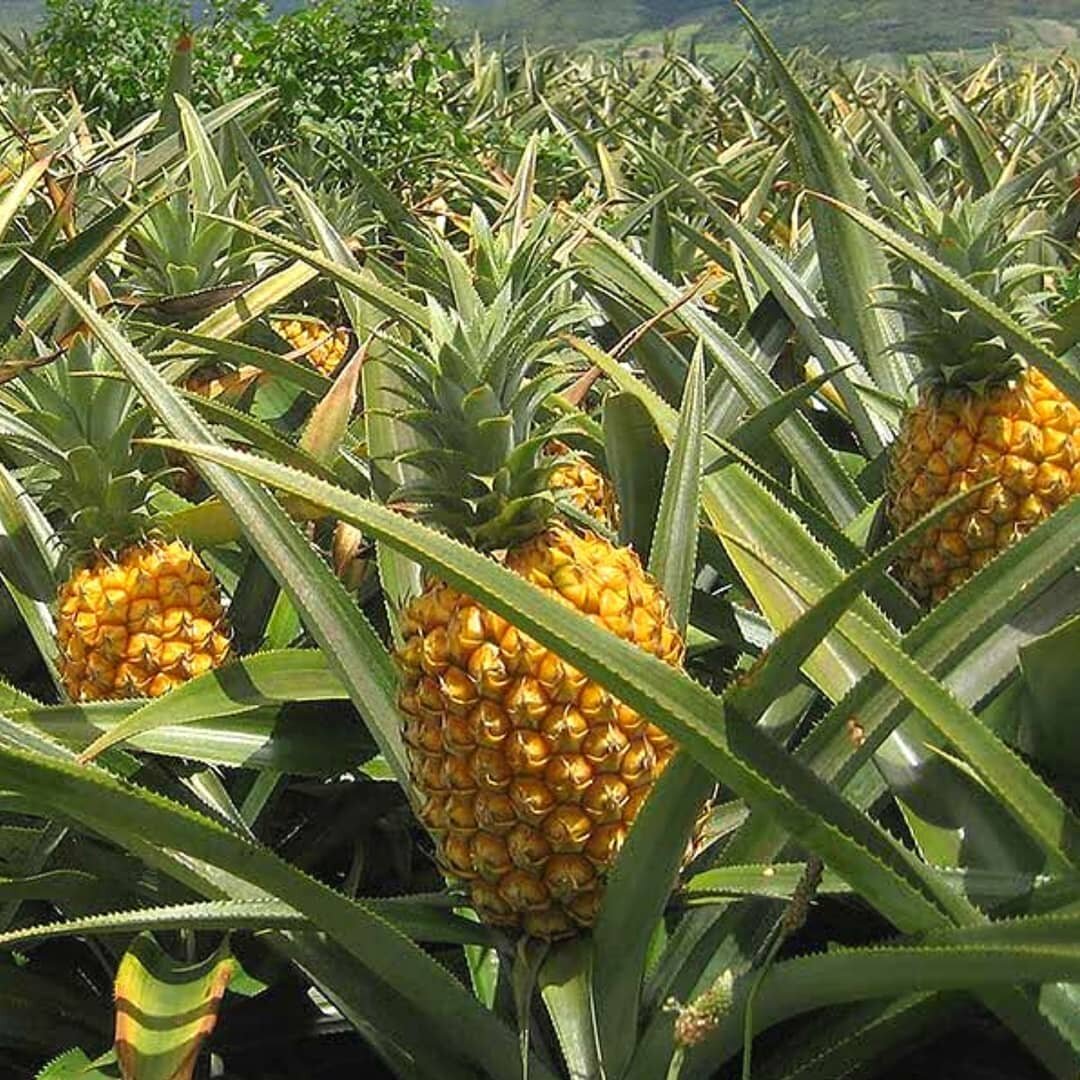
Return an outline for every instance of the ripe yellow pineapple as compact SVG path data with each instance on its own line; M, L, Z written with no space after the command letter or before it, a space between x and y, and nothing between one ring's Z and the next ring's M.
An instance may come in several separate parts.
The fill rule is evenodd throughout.
M449 584L433 580L402 612L400 709L419 811L447 877L466 885L474 908L487 923L550 939L571 934L594 921L604 883L638 811L675 750L669 738L646 719L508 622ZM549 291L511 280L467 317L433 307L432 334L422 353L401 350L396 362L414 374L407 378L409 423L426 438L425 451L408 457L423 476L404 485L394 498L428 520L496 558L539 588L670 664L681 664L684 647L663 592L632 551L559 517L557 508L566 500L599 518L613 507L603 479L591 465L564 453L536 417L541 380L551 378L533 371L543 343L567 317Z
M65 688L73 701L159 696L188 679L221 665L229 656L230 643L224 627L224 612L217 583L195 551L181 541L141 540L113 556L100 552L78 569L60 587L57 628Z
M436 841L444 870L467 884L474 907L488 922L547 938L563 936L594 921L605 878L638 811L674 751L670 739L646 719L495 614L448 585L436 582L407 608L402 622L406 640L398 656L404 678L399 704L406 718L405 737L414 779L422 797L420 814ZM671 619L667 599L632 551L557 522L507 553L505 564L540 588L675 666L681 663L684 645Z
M301 316L291 316L272 320L271 324L275 332L287 342L292 350L301 353L313 367L328 377L335 373L348 351L351 336L347 327L332 329L319 319Z
M895 306L907 314L916 331L905 346L920 359L923 369L918 403L906 415L891 456L888 484L888 512L895 529L903 531L948 497L990 480L994 482L909 546L897 569L919 599L936 603L1080 491L1080 410L1042 373L1027 366L969 311L957 311L930 280L922 288L901 289ZM988 214L985 201L950 215L929 211L923 230L940 258L1005 307L1012 287L1024 278L1008 263L1012 245L1005 239L999 212Z
M71 572L59 589L56 624L61 676L72 700L97 700L160 695L184 681L226 662L231 651L219 585L195 551L179 540L168 542L148 534L148 495L165 462L152 450L134 445L132 440L148 420L129 386L118 379L88 341L81 338L62 359L42 371L25 373L12 387L9 399L26 433L12 437L13 443L36 459L45 470L28 477L28 482L44 481L43 501L62 515L62 535Z
M890 488L890 513L899 531L909 527L943 500L989 479L996 482L974 497L974 505L955 510L911 547L902 560L903 574L918 596L937 601L1080 491L1080 410L1039 371L1028 368L986 393L924 391L918 405L907 414L893 457Z

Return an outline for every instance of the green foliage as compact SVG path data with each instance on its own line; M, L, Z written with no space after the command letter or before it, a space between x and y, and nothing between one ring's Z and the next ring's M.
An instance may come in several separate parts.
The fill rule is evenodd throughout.
M194 39L180 47L193 49L193 101L204 107L252 90L273 89L274 105L256 134L259 146L286 147L299 154L314 152L333 164L339 147L377 170L411 164L419 157L447 147L455 136L437 89L437 76L455 66L454 56L440 35L440 21L430 0L322 0L271 20L268 6L260 0L215 0L196 22L183 0L47 0L47 18L34 43L43 81L72 88L86 107L96 110L98 120L117 132L160 105L166 90L175 42L190 31ZM330 174L345 175L348 165L341 159Z
M226 93L273 86L278 103L260 137L265 141L292 142L298 132L332 156L335 147L343 148L372 169L444 148L452 132L437 93L435 76L455 64L452 55L438 37L439 25L431 0L322 0L266 24L251 19L248 4L240 7L241 18L231 18L227 6L216 16L212 34L232 26L246 32L237 34L229 66L219 68L217 88ZM344 161L340 172L349 172Z
M157 106L165 86L175 42L188 17L187 5L180 0L46 0L46 19L35 41L45 82L73 90L86 108L95 111L101 121L120 131Z

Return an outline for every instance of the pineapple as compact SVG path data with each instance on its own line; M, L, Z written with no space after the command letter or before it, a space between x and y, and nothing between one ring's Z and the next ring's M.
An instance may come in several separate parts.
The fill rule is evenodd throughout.
M291 316L274 319L271 324L275 332L289 344L291 350L305 357L314 368L329 377L335 373L348 351L350 340L350 335L347 327L339 327L333 330L318 318Z
M448 877L466 886L475 910L489 924L553 940L593 923L608 874L635 817L675 749L668 736L596 683L460 590L432 580L402 614L400 712L420 817L435 840L438 861ZM433 332L422 350L400 348L394 361L408 388L407 420L428 442L424 451L407 456L420 475L400 488L393 501L496 558L549 594L672 665L681 664L685 648L663 592L632 551L558 515L563 499L587 511L612 513L601 475L591 465L566 455L537 416L543 388L552 385L542 363L546 343L567 318L557 301L558 285L526 287L511 275L488 304L475 297L468 317L443 309L429 297Z
M25 452L38 463L27 472L27 486L41 486L44 503L61 514L69 575L59 588L56 628L61 677L70 699L77 701L159 696L186 680L225 663L231 651L219 585L196 552L182 541L157 538L148 529L148 496L164 461L131 441L148 420L128 384L120 380L87 339L81 337L52 368L26 374L6 389L5 401L27 428L26 436L10 438L12 448Z
M223 630L224 615L218 585L196 552L183 542L145 538L123 547L115 554L98 551L72 573L59 590L57 630L65 689L73 701L159 696L183 682L222 664L229 656L231 642Z
M922 601L936 603L1080 491L1080 410L1042 373L1023 364L971 311L954 311L937 286L929 279L919 288L900 289L894 305L908 315L916 330L903 346L921 360L922 372L918 402L906 415L890 458L887 509L896 530L905 530L947 498L989 480L994 482L912 544L900 561L899 574ZM983 199L950 215L924 205L922 234L939 258L1004 307L1009 306L1025 276L1008 259L1015 245L1008 240L1001 218L1002 209Z
M609 531L616 529L618 522L618 511L613 488L600 471L581 455L574 454L568 446L559 440L551 440L545 448L545 454L557 458L558 462L548 477L547 487L557 499L564 498L578 510L596 520L601 527Z

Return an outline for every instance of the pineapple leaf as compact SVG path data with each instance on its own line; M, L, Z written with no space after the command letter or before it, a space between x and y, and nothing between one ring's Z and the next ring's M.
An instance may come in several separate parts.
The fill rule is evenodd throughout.
M814 235L829 309L840 332L864 359L879 386L894 395L906 396L914 372L911 367L888 350L899 337L899 327L883 313L867 305L873 290L890 282L888 267L882 254L830 207L810 204ZM806 186L823 190L854 206L865 206L861 191L839 146L824 124L804 90L748 10L740 3L735 4L779 84L792 125L794 143Z
M100 1060L94 1063L80 1048L73 1048L51 1060L36 1075L35 1080L106 1080L117 1075L114 1071L104 1071L97 1065L107 1065L112 1061ZM109 1059L114 1060L113 1054L109 1054Z
M798 671L824 636L834 630L843 614L862 593L868 590L875 580L886 573L897 557L912 541L932 527L969 497L966 493L960 493L945 500L933 511L847 574L840 583L815 601L771 643L754 666L738 684L727 691L724 698L750 722L756 722L775 697L789 691L799 679ZM727 537L733 544L743 544L738 538ZM981 485L984 489L992 480Z
M624 393L610 393L605 398L603 410L603 428L605 452L617 493L620 510L620 534L623 539L646 560L651 550L666 464L667 448L646 408L632 395Z
M149 931L264 931L270 929L302 930L311 928L311 921L288 905L273 899L221 899L110 912L20 928L0 935L0 949L14 949L59 937L118 934L128 935ZM423 898L402 897L367 901L369 906L414 940L440 944L489 943L490 935L484 927L452 913L448 907L424 902ZM74 872L55 872L36 876L43 881L27 892L32 897L43 895L40 890L50 883L59 884L67 896L76 898L87 896L87 881L97 886L97 896L102 895L101 883L85 874L79 875L80 880L57 880L60 873L67 873L70 879Z
M390 317L403 319L406 323L421 329L428 328L428 313L425 308L359 271L354 270L317 250L310 249L246 222L218 215L206 215L248 234L269 248L291 256L308 267L312 276L320 272L378 308Z
M3 237L28 196L50 167L52 163L50 156L44 156L28 164L0 200L0 240Z
M322 722L317 730L303 721L290 718L285 707L270 705L215 717L161 725L131 738L131 748L160 756L192 760L207 764L264 771L275 770L300 776L335 776L340 770L342 761L361 763L371 760L377 749L350 712L336 713ZM11 720L32 731L36 731L78 752L146 704L136 699L114 704L44 706L10 711ZM109 767L116 769L116 759L110 755Z
M191 178L192 205L196 210L207 211L217 210L223 207L228 195L228 188L221 164L196 111L188 100L180 94L175 94L174 99L178 108L184 147L188 156L186 166Z
M56 594L59 547L56 535L45 516L8 469L0 465L0 573L0 578L7 589L56 689L62 693L63 683L59 670L59 651L56 641L52 603ZM12 694L12 688L5 687L5 693Z
M766 973L754 997L753 1031L760 1031L793 1016L823 1005L928 990L973 989L995 983L1074 981L1080 978L1077 916L1051 916L1022 919L940 932L913 941L861 949L834 949L822 954L778 962ZM734 1000L714 1034L692 1052L700 1067L707 1062L714 1068L741 1048L743 1032L742 1006L756 977L752 974L735 982Z
M147 931L138 936L120 960L115 981L116 1024L115 1046L123 1080L191 1080L202 1045L216 1025L220 1003L237 965L225 943L200 964L180 964L165 952Z
M594 1002L589 976L589 966L593 951L588 940L580 937L569 941L553 944L540 970L538 981L541 996L554 1026L563 1056L573 1075L583 1077L605 1076L594 1021Z
M175 341L192 345L194 355L216 356L239 367L255 367L269 374L286 380L307 391L317 398L321 398L332 384L330 380L310 366L249 344L189 331L170 326L169 337ZM136 330L157 329L151 325L132 322L131 329ZM170 355L179 356L179 350L170 350Z
M699 348L687 377L679 423L672 446L663 487L654 541L650 549L649 569L662 585L671 602L673 617L684 632L689 616L690 599L697 563L698 531L701 508L701 486L703 443L704 383L703 357Z
M843 525L863 509L865 501L854 482L844 471L818 435L801 415L795 414L777 429L776 437L803 478L838 522ZM680 292L620 242L581 219L577 219L594 242L578 249L577 256L592 273L611 280L654 311L663 311L680 300ZM778 396L779 390L769 374L758 367L736 341L728 335L694 303L684 303L670 315L703 341L707 353L724 372L747 404L757 409L766 406Z
M761 276L810 350L836 377L835 384L866 452L870 455L878 454L892 435L889 428L879 420L862 400L860 383L868 381L868 376L849 346L839 335L799 276L766 245L731 217L686 176L678 172L660 156L643 147L640 152L658 168L674 175L681 188L700 203L714 224L737 245L740 252Z
M194 392L183 392L183 399L206 420L247 441L262 452L327 478L334 476L327 462L322 462L301 442L299 446L295 446L276 432L268 425L218 400Z
M281 302L316 276L316 271L302 262L293 262L251 285L238 297L218 307L198 323L190 332L196 336L226 339L238 333L261 315ZM174 335L177 339L162 352L162 358L169 358L186 353L184 336Z
M1036 774L969 711L960 702L899 648L857 615L850 613L836 619L836 630L850 642L919 710L947 743L953 745L976 770L981 781L993 792L1001 804L1009 809L1039 843L1056 869L1080 865L1080 821ZM807 585L791 567L777 567L794 590L809 601ZM1062 520L1071 507L1065 507L1056 526L1067 529L1069 520ZM1070 517L1080 521L1080 504L1072 504L1076 509ZM778 566L771 556L760 556L774 566ZM841 593L837 598L838 604L847 602ZM868 562L867 568L875 565L876 557ZM880 564L873 568L880 573Z
M299 441L299 447L327 470L332 467L348 434L351 420L357 404L361 369L366 354L362 349L357 351L337 376L330 390L315 407L307 421Z
M499 1080L518 1080L515 1038L501 1022L476 1002L446 970L365 905L349 899L284 862L273 852L194 810L110 776L94 766L81 766L43 753L21 750L0 742L0 782L12 790L39 790L52 811L122 844L171 874L180 873L170 852L184 852L191 859L228 872L234 896L237 882L247 882L246 898L256 898L260 891L293 907L353 959L357 979L364 970L392 987L424 1021L424 1038L440 1045L449 1062L463 1061ZM552 1074L534 1058L530 1074L539 1080L553 1080Z
M342 700L348 697L348 690L330 668L321 653L315 650L297 649L262 653L237 660L229 666L207 672L175 688L174 692L144 704L81 752L80 761L87 762L123 741L152 732L159 727L206 721L256 710L271 704L292 701Z
M963 1017L968 1006L967 997L960 993L927 992L891 999L870 1000L863 1004L849 1007L830 1018L819 1017L808 1020L804 1034L792 1051L771 1057L755 1067L755 1080L832 1080L858 1067L872 1068L875 1061L892 1060L902 1055L914 1041L948 1029Z

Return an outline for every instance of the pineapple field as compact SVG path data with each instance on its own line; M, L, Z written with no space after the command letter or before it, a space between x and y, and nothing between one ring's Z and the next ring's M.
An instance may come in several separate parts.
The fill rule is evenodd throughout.
M211 21L149 46L122 40L124 23L49 22L39 36L0 46L0 1077L15 1080L291 1080L348 1075L453 1080L1012 1080L1080 1077L1080 447L1080 64L1068 56L913 62L888 71L804 50L783 53L739 4L755 53L726 68L672 48L650 58L453 44L426 3L396 0L359 18L328 2L259 27L256 4L214 5Z

